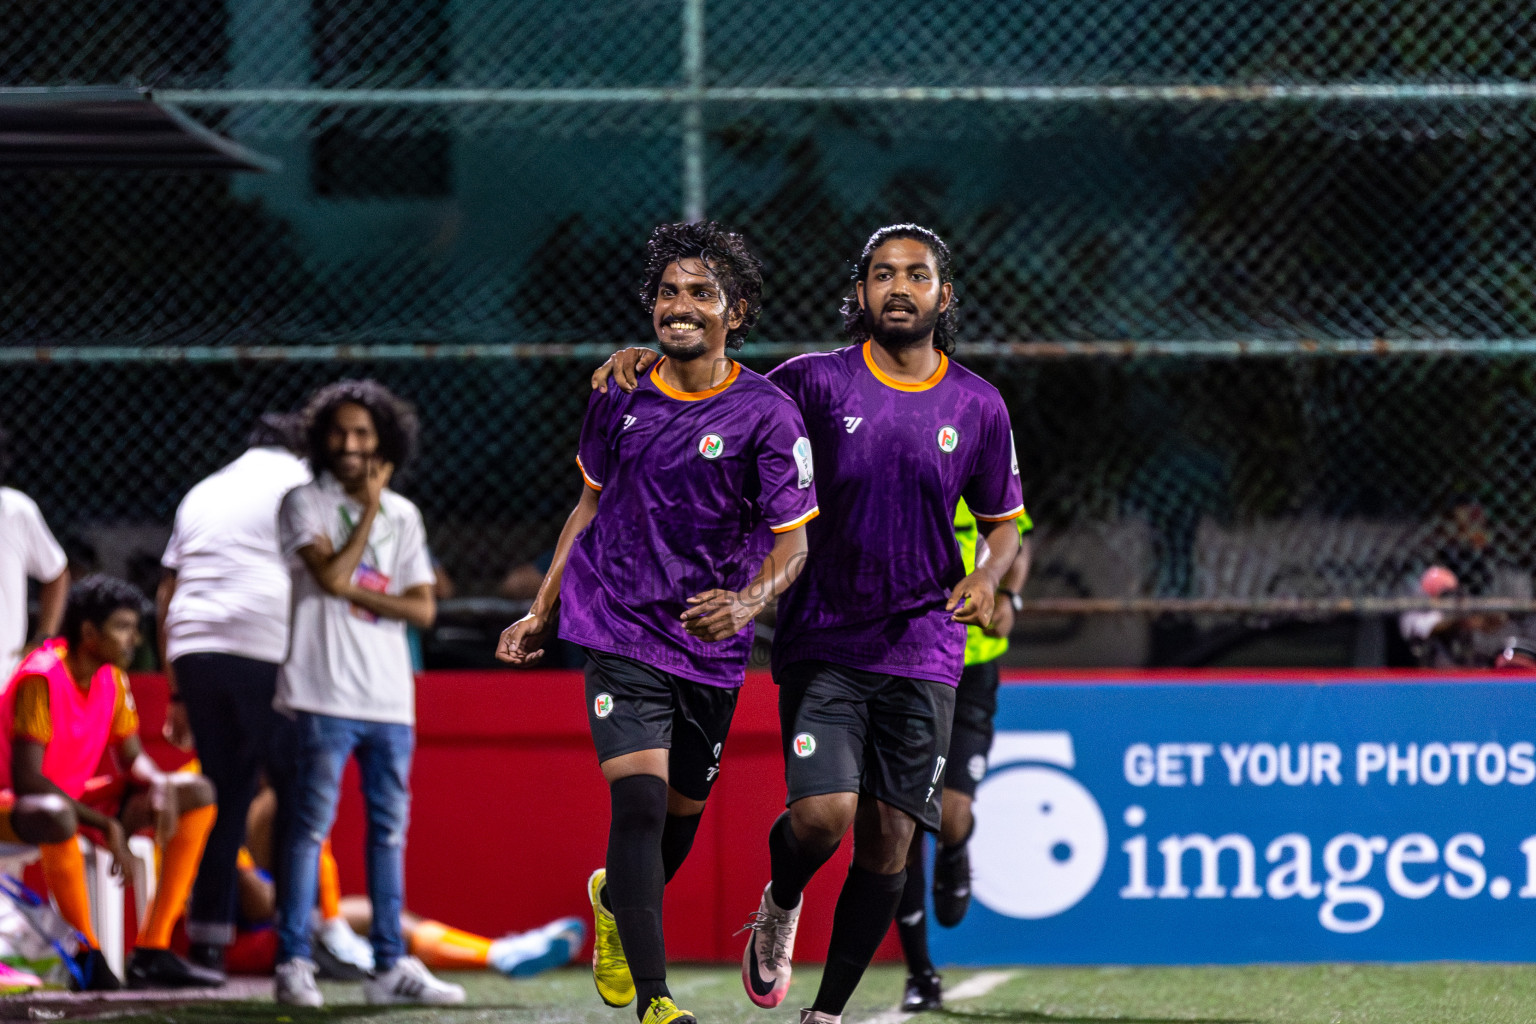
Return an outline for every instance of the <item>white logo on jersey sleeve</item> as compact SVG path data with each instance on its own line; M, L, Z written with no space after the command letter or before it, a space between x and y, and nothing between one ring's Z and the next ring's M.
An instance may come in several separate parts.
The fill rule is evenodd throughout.
M1012 475L1019 476L1019 465L1017 455L1015 438L1010 431L1010 443L1012 466Z
M791 448L798 472L798 489L809 489L813 480L813 463L810 443L806 437L799 437Z

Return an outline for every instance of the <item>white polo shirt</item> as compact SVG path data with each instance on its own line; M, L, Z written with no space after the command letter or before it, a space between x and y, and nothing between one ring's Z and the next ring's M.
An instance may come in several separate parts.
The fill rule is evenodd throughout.
M43 583L54 581L67 567L67 557L46 524L36 503L24 493L8 487L0 487L0 691L4 688L21 659L21 653L27 639L27 581L29 577Z
M346 600L326 594L297 553L323 535L336 551L342 548L362 514L362 505L347 494L333 476L326 472L312 483L293 489L282 501L278 527L292 582L291 638L288 656L280 671L275 706L282 710L295 710L359 720L414 724L414 679L404 621L376 616ZM390 490L385 490L371 529L365 553L352 582L395 595L434 580L422 517L413 502Z
M161 562L177 574L177 586L167 613L167 657L172 660L190 653L225 653L276 664L283 662L288 642L290 578L278 538L278 507L284 493L312 479L305 462L282 448L253 448L193 487L178 506L173 532Z

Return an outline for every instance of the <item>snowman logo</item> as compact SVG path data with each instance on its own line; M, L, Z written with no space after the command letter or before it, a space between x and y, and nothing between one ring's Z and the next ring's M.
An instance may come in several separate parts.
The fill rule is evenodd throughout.
M986 812L978 815L971 847L974 895L991 910L1009 917L1032 920L1053 917L1075 906L1095 887L1106 863L1109 836L1103 814L1092 794L1068 773L1075 765L1072 737L1066 732L999 731L995 737L988 760L992 767L976 791L976 801Z

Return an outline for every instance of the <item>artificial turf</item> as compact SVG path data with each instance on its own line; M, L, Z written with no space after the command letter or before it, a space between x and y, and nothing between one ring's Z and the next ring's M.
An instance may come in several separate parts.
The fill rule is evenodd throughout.
M986 995L953 1003L942 1013L908 1020L938 1024L1138 1024L1274 1022L1305 1024L1400 1024L1406 1022L1521 1024L1536 1021L1536 965L1472 964L1421 964L1413 965L1318 965L1164 968L1021 968ZM469 1004L452 1008L379 1008L362 1005L360 986L324 984L329 1006L320 1010L295 1010L257 1001L150 1007L71 1005L70 1017L162 1024L212 1024L216 1022L295 1024L324 1021L375 1020L392 1024L467 1024L486 1020L535 1024L632 1024L634 1011L607 1008L596 999L587 970L572 968L513 983L483 972L451 975L470 990ZM784 1006L771 1012L750 1006L741 991L738 968L674 968L671 985L678 1003L697 1014L701 1024L791 1024L815 987L819 971L809 966L796 971L795 988ZM845 1014L845 1024L891 1024L903 980L900 968L884 966L871 970ZM0 1018L27 1018L24 1007L10 1000L0 1003ZM946 971L946 984L952 988L974 972Z

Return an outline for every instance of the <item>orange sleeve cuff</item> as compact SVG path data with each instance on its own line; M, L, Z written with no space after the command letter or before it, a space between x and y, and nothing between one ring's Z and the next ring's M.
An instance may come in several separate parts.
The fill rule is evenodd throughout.
M984 515L973 511L974 516L978 521L995 522L1002 522L1017 519L1025 513L1025 508L1022 504L1011 511L995 515Z
M791 531L803 525L819 515L819 506L816 506L797 518L786 523L769 527L772 533L778 534Z

